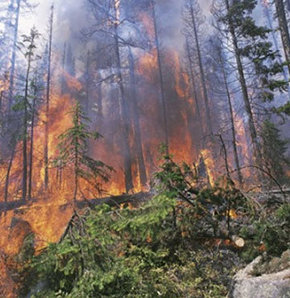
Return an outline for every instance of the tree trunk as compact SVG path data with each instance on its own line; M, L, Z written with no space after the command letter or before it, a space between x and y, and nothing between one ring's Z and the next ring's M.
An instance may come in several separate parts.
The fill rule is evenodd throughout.
M290 76L290 39L289 30L287 22L286 14L284 5L283 0L275 0L275 3L276 9L279 25L284 51L286 60L288 63L288 70Z
M192 84L193 95L196 109L198 125L200 126L199 137L200 138L203 134L203 130L202 119L199 105L197 88L194 75L193 69L194 65L190 52L190 50L188 38L186 38L186 50L189 63L189 73ZM200 142L195 142L196 145L195 145L197 152L199 152L201 147L199 143ZM193 138L194 131L194 127L191 128L192 138ZM194 123L192 123L192 126L194 126Z
M66 41L64 44L63 52L62 63L62 67L61 84L61 94L63 95L65 92L65 76L66 68L65 70L66 62Z
M163 122L164 136L165 146L166 144L167 155L169 152L169 136L168 117L167 104L165 95L164 80L162 69L162 62L161 58L160 45L158 29L157 23L156 10L156 5L155 0L152 0L151 4L152 6L152 10L154 26L155 42L157 54L158 64L160 86L161 103Z
M34 133L35 117L36 99L37 94L36 90L36 86L34 86L34 94L32 108L31 123L30 142L29 162L29 168L28 187L28 199L31 199L32 197L32 185L33 167L33 159L34 141Z
M271 30L271 34L272 36L275 49L278 52L280 52L280 47L278 43L277 36L276 32L273 25L273 19L272 17L273 13L271 9L271 7L269 7L269 4L264 4L264 13L268 22L268 25ZM286 68L283 68L283 72L284 80L288 82L288 78ZM282 63L282 59L279 55L278 60L281 65ZM290 76L290 73L289 74ZM290 90L289 91L290 93Z
M10 174L13 162L15 155L16 148L16 144L12 144L12 148L9 162L6 174L5 180L4 197L4 201L7 202L8 200L9 190L9 186Z
M228 84L227 77L224 65L224 62L222 57L220 57L224 82L228 103L229 108L230 112L231 129L232 135L232 143L234 155L234 158L238 175L238 178L239 184L241 187L243 183L243 179L241 171L240 165L237 148L236 132L235 127L234 113L232 104L231 97Z
M136 81L134 65L134 59L133 54L130 47L129 48L129 66L130 72L131 98L131 102L133 111L133 115L134 135L135 139L134 141L136 148L137 159L141 185L145 186L147 182L147 177L144 157L142 145L141 129L140 124L140 117L138 107L137 98Z
M11 111L13 98L14 86L15 69L16 61L16 56L18 37L19 22L20 10L21 0L17 0L17 5L15 21L14 28L13 44L11 62L11 67L10 74L9 87L8 106L8 115L9 115Z
M90 51L88 51L87 54L87 58L85 78L86 84L86 94L85 111L88 116L89 114L89 105L90 93L89 95L90 89Z
M190 14L194 32L194 36L195 40L197 53L198 57L198 62L200 71L201 79L202 86L206 113L208 128L210 135L214 134L213 133L212 122L210 110L209 105L208 91L207 90L205 75L202 59L200 46L198 34L197 30L197 26L194 12L193 8L193 4L192 0L190 0Z
M53 24L54 10L54 6L51 7L50 26L49 40L48 51L48 61L47 76L46 97L46 108L45 115L46 113L45 130L45 135L44 156L44 183L45 189L47 192L49 183L48 162L48 152L49 148L48 147L49 127L49 115L50 95L51 74L51 66L52 46L52 40Z
M125 96L125 92L122 73L121 68L120 47L119 42L118 28L119 24L119 13L118 2L119 1L115 0L114 7L115 11L114 34L114 46L116 58L117 74L118 81L120 92L120 116L122 125L123 135L122 139L123 145L124 162L125 182L125 189L127 193L135 187L133 185L132 172L131 155L129 141L129 132L130 128L129 126L130 120L130 116Z
M190 52L190 50L188 38L186 38L186 46L187 56L189 61L190 77L192 84L193 94L196 107L197 115L199 123L201 119L200 107L199 106L198 98L197 89L194 76L193 69L194 66L192 58Z
M99 82L97 85L97 107L98 115L101 117L103 117L103 99L102 86L102 82Z
M260 159L259 151L260 153L257 137L257 133L256 128L254 123L254 119L251 105L245 78L244 69L240 52L238 45L238 42L234 26L233 27L232 22L230 18L229 21L229 29L232 39L237 66L239 77L239 81L241 86L244 104L245 106L246 113L248 117L248 121L251 140L253 147L253 151L255 159L255 163L259 164L259 157ZM230 11L230 7L229 0L225 0L227 10L228 14Z
M27 141L28 125L28 95L29 83L29 79L31 64L32 55L28 55L28 63L25 82L24 106L23 130L23 167L22 188L22 196L23 200L27 200L27 178L28 178L27 174L28 170Z

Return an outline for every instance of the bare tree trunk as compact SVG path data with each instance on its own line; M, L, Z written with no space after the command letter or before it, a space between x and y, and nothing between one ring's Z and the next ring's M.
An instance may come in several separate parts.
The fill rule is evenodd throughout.
M119 24L119 9L118 4L119 4L117 0L115 0L114 7L115 11L114 34L114 45L116 57L117 75L120 92L120 112L123 134L122 140L123 144L124 163L125 183L125 188L127 193L134 188L133 183L132 175L131 152L129 142L129 131L130 129L129 125L130 121L130 116L125 96L125 92L122 73L121 68L120 47L119 42L118 28Z
M246 82L242 60L238 45L238 42L234 26L232 25L232 21L230 18L229 23L229 29L232 39L237 66L238 70L239 77L239 81L241 86L244 104L245 106L246 113L248 117L249 130L250 132L251 140L253 147L254 156L256 160L254 161L259 164L259 147L257 138L257 134L256 127L255 127L253 114L247 87ZM230 7L229 0L225 0L227 10L228 14L230 11Z
M19 22L20 10L21 0L17 0L17 5L15 21L14 28L13 44L11 62L11 67L10 74L9 87L8 106L8 115L9 115L11 111L13 98L14 86L15 70L16 60L16 56L18 37Z
M25 82L24 106L23 129L23 167L22 188L22 196L23 200L26 200L27 196L27 181L28 175L27 177L28 167L27 144L28 123L28 95L29 83L29 79L31 64L32 55L29 55Z
M99 82L97 85L97 107L99 116L102 117L103 115L103 99L102 86L102 82Z
M220 57L223 75L224 83L226 91L228 103L229 108L230 112L231 129L232 135L232 143L234 155L234 158L238 175L239 186L240 185L241 187L243 183L243 179L241 171L240 165L237 148L237 143L235 126L234 113L232 104L231 97L228 84L227 77L224 65L224 62L222 57ZM219 137L222 138L222 136Z
M28 199L31 199L32 197L32 185L33 167L33 159L34 141L34 133L35 117L36 99L37 94L36 90L36 86L34 86L34 94L32 108L31 123L30 142L29 162L29 168L28 187Z
M275 0L275 3L276 9L279 25L283 46L285 54L286 60L288 63L288 70L290 76L290 39L289 30L287 22L286 14L284 5L283 0Z
M186 47L187 55L189 62L190 76L192 84L193 94L196 107L197 115L199 122L201 121L201 116L200 109L198 101L198 96L197 89L194 76L193 69L194 66L192 58L190 52L190 50L188 38L186 38Z
M147 177L144 157L142 145L142 140L140 122L140 117L138 107L137 98L136 81L134 63L134 59L133 54L130 47L129 48L129 61L131 93L131 102L133 110L133 123L135 132L134 134L135 140L134 142L136 146L137 152L136 151L137 156L139 173L140 177L140 181L142 186L145 186L147 182Z
M211 135L213 134L212 122L210 110L209 105L208 91L207 90L205 75L202 59L200 46L198 34L197 30L197 26L193 7L193 3L192 0L190 0L190 14L194 32L194 36L195 40L199 66L202 86L206 112L208 128Z
M161 58L160 45L158 29L157 23L156 10L156 5L155 0L151 0L152 9L154 26L155 42L157 54L158 64L159 76L160 86L161 106L162 110L163 124L164 133L166 149L168 154L170 150L169 149L169 136L168 117L167 104L165 95L164 80L162 68L162 62Z
M52 40L53 26L54 10L54 6L51 6L50 27L49 39L48 52L48 61L47 76L46 97L46 109L45 136L44 157L44 165L45 169L44 173L45 177L44 178L44 183L45 189L47 192L49 183L48 162L48 150L49 124L49 115L50 95L51 75L51 68L52 48Z
M12 144L12 148L9 162L6 174L5 180L4 197L4 201L7 202L8 200L9 190L9 186L10 174L13 162L15 155L16 148L16 144Z
M87 52L86 71L85 75L86 85L86 94L85 111L88 116L89 114L89 105L90 93L89 95L90 89L90 51Z
M261 0L263 7L264 5L264 13L267 19L269 28L271 29L271 33L273 40L274 45L277 52L280 52L280 47L278 43L276 31L275 30L273 24L272 14L271 7L269 7L269 4L262 1ZM283 68L283 72L284 80L287 81L288 81L288 79L287 72L285 68ZM279 63L282 64L282 60L280 56L278 58ZM289 74L290 76L290 73ZM289 91L290 93L290 90Z
M65 73L66 69L65 71L66 59L66 48L67 46L65 41L64 46L63 52L62 63L62 68L61 85L61 94L63 95L65 91Z
M204 136L204 131L203 133L204 128L202 124L202 119L199 104L197 88L193 70L194 64L191 56L188 38L186 38L186 50L189 63L189 73L192 84L193 95L196 109L198 125L199 125L200 129L198 136L200 138L203 134ZM195 146L198 153L200 149L202 147L200 144L200 142L195 140ZM194 128L193 126L191 130L192 134L192 138L193 138ZM192 121L191 120L192 124L190 125L194 126L194 122Z

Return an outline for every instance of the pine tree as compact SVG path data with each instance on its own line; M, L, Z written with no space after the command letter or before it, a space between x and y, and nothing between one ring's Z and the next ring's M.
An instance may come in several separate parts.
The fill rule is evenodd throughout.
M235 57L237 70L242 91L243 99L248 120L250 134L253 147L254 156L256 160L256 164L260 165L260 153L261 149L258 139L257 127L253 107L251 102L252 96L250 90L255 90L256 99L267 101L273 101L275 90L284 91L287 87L287 83L279 77L283 71L283 65L279 64L277 54L272 48L272 44L268 41L268 36L271 30L265 27L257 25L252 14L258 3L254 0L235 1L223 0L226 13L221 9L223 15L218 18L225 36L230 32Z
M13 111L19 111L23 112L21 138L22 136L22 151L23 155L22 178L22 197L25 201L27 197L28 175L28 130L30 119L30 109L31 105L29 101L31 99L30 88L30 76L32 71L33 63L39 57L35 54L36 46L36 42L40 35L34 26L30 31L30 35L23 35L23 40L21 44L20 44L24 50L24 54L27 61L26 73L25 78L24 95L16 97L18 101L13 107Z
M72 126L59 136L59 142L58 146L59 150L59 155L55 163L57 164L61 163L64 167L72 167L74 172L74 192L73 196L74 200L77 200L77 196L80 189L80 180L84 180L100 192L101 190L98 178L106 182L109 180L108 172L114 170L102 162L94 159L88 156L88 142L90 138L96 140L102 136L97 132L90 132L88 124L91 121L86 116L79 102L77 102L70 112L72 116L73 124Z
M261 134L262 144L262 148L263 162L265 167L270 174L276 179L280 182L284 182L285 176L285 166L290 164L289 160L285 156L287 149L288 141L282 139L279 129L276 128L275 124L267 120L263 124L260 134Z

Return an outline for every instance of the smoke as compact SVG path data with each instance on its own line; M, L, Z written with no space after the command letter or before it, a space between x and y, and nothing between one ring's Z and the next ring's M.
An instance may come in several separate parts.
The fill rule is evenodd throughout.
M61 48L65 42L70 44L74 50L74 55L79 55L85 53L84 44L79 42L82 37L81 30L89 27L92 23L92 16L87 8L88 0L82 0L74 1L68 0L56 0L52 1L41 1L34 10L32 14L28 13L23 14L20 19L20 34L28 34L31 28L35 25L46 41L48 33L48 24L50 13L50 8L53 4L55 6L54 13L55 18L54 23L54 46ZM158 27L160 33L162 45L167 48L174 49L182 54L184 41L182 33L183 24L182 23L182 10L185 0L159 0L156 7ZM209 8L212 0L199 0L201 6L204 11L205 15L209 15ZM31 4L37 4L37 0L32 0Z

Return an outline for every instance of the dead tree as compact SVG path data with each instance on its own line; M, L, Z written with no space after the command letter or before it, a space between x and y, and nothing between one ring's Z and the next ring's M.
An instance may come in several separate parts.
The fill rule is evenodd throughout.
M280 32L284 50L286 60L288 63L288 70L290 76L290 40L289 29L289 25L287 21L285 9L283 0L275 0L275 4L279 27Z
M155 43L157 55L158 66L158 70L160 85L160 96L162 112L163 121L164 137L164 142L166 146L167 154L169 151L169 144L168 119L167 104L166 100L164 82L164 78L162 68L162 62L161 55L160 42L158 28L156 12L156 5L155 0L151 0L152 14L154 26Z
M44 159L44 182L45 190L48 190L49 181L49 177L48 166L49 168L48 152L49 148L48 148L49 126L49 120L50 98L51 76L51 71L52 49L52 36L53 32L54 10L54 6L51 6L51 13L49 23L49 36L48 51L47 72L46 93L46 106L45 113L46 117L45 122L45 132Z
M136 88L137 84L135 74L134 58L133 55L131 48L129 46L129 59L130 81L131 101L132 109L133 113L132 114L134 130L134 134L137 158L139 172L141 185L145 186L147 182L147 178L146 169L143 150L142 145L142 137L141 133L140 120L139 109L137 101L137 92Z

